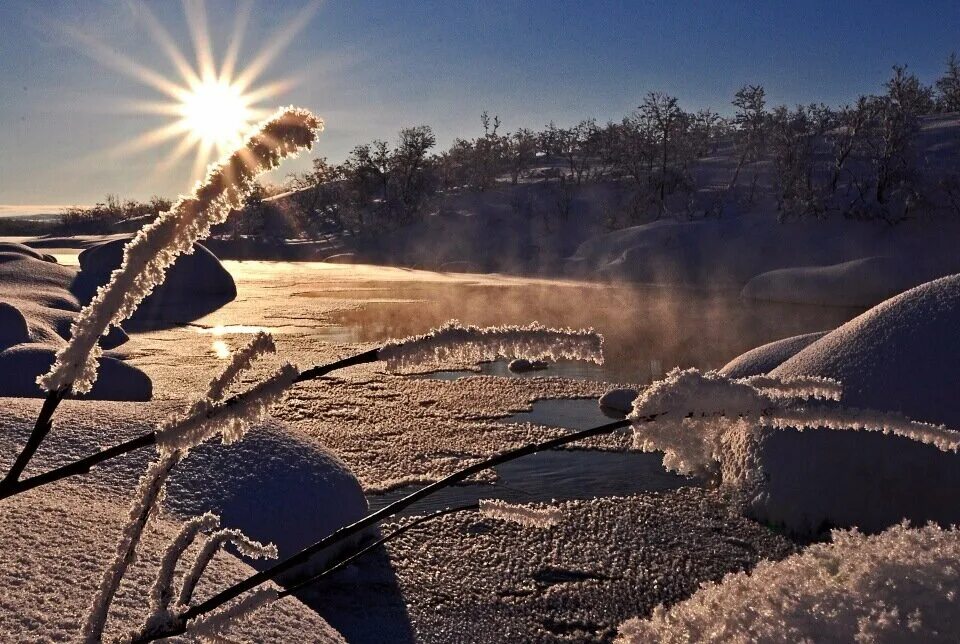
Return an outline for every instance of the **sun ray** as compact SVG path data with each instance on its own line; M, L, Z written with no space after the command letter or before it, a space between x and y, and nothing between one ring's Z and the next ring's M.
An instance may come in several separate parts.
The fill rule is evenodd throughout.
M156 18L146 3L128 0L128 4L139 14L155 42L160 46L183 80L188 86L201 81L193 67L182 53L169 33Z
M181 0L195 62L190 60L168 30L143 0L123 0L149 37L172 67L171 77L119 53L107 45L69 25L55 25L72 44L89 57L161 94L160 98L112 98L103 109L112 113L153 115L170 120L131 139L92 153L87 159L92 161L105 155L115 157L136 154L161 145L165 148L160 160L147 175L155 176L178 165L194 151L190 180L200 179L211 161L236 145L254 124L270 116L275 111L262 104L279 98L302 80L298 77L274 79L266 83L253 84L304 27L319 7L319 1L308 2L288 23L280 27L247 65L239 65L241 49L252 12L252 0L244 0L235 13L230 38L225 45L218 73L205 5L202 0Z
M245 0L237 10L235 16L232 34L225 53L219 77L220 80L229 82L234 74L240 48L244 39L247 27L252 10L252 0Z
M188 18L187 22L194 48L201 83L211 82L216 78L216 74L211 39L210 41L205 4L196 0L183 0L184 10Z
M310 21L321 5L315 0L306 5L289 21L267 39L268 45L261 50L255 57L237 76L234 82L242 92L246 91L251 85L265 70L290 44L296 36Z

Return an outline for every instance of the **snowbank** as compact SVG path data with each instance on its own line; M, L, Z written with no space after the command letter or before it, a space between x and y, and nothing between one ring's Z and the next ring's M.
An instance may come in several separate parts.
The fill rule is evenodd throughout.
M49 262L53 263L57 263L55 257L49 254L41 253L26 245L14 242L0 241L0 261L10 260L12 256L22 256Z
M15 251L0 252L0 356L0 396L35 396L41 393L34 380L49 368L51 355L70 337L70 327L80 309L80 303L70 289L77 275L75 270L38 257L36 252L24 247ZM94 396L109 399L145 400L150 398L150 381L144 373L120 362L114 355L108 359L109 380L96 389ZM115 348L129 339L121 328L114 327L98 341L103 349ZM5 247L19 246L5 243Z
M922 261L915 257L868 257L827 266L812 266L774 270L755 276L744 287L740 295L745 298L790 303L833 306L872 306L908 289L935 278L952 273L960 267L955 259L934 261Z
M725 218L691 221L662 220L595 236L583 242L565 265L570 273L587 277L599 274L609 279L648 283L740 287L758 278L743 294L752 297L769 297L789 302L826 300L830 304L867 306L924 281L960 270L953 246L960 229L954 222L907 222L894 228L883 223L843 220L779 222L768 214L749 213ZM805 289L797 294L790 291L798 285ZM757 277L775 270L772 275Z
M5 592L0 600L0 629L7 643L76 642L94 591L111 557L127 511L124 502L81 485L59 484L4 500L0 523L0 585L16 591ZM142 541L138 560L128 572L111 610L105 642L139 628L148 610L150 589L166 546L178 532L179 524L163 518L154 522ZM304 641L331 643L343 641L342 637L319 616L292 597L280 601L231 626L226 635L232 641L281 642ZM207 570L199 591L202 597L247 577L255 571L229 553L219 553ZM187 561L192 560L193 552L188 552Z
M200 243L196 243L192 254L180 256L168 272L165 281L137 308L133 320L170 321L189 321L217 309L235 298L237 293L233 278L216 257ZM113 270L119 267L122 260L124 246L129 241L129 237L121 237L90 246L79 255L81 270L71 289L82 302L89 301L99 287L107 282Z
M960 586L960 534L955 530L944 530L934 526L913 530L901 525L869 538L856 532L834 531L832 544L814 544L801 553L777 562L760 562L753 571L729 574L719 583L706 583L693 597L670 608L658 607L648 620L632 619L621 626L619 642L626 644L653 642L798 642L803 641L856 642L954 642L960 627L960 612L956 604Z
M165 507L182 516L195 516L211 511L221 516L223 526L238 529L255 540L276 545L281 558L287 557L343 526L361 519L367 512L366 497L356 477L345 464L315 440L291 431L275 421L266 421L235 444L221 445L218 441L195 448L173 473L169 482ZM317 556L306 566L298 569L298 575L321 566L336 552L325 552Z
M825 335L825 331L794 336L765 344L750 350L734 358L720 369L719 373L730 378L743 378L767 373L797 353Z
M47 393L36 384L37 376L47 372L55 360L55 349L45 345L31 344L16 344L0 352L0 393L5 396L32 397L44 397ZM107 400L145 401L152 399L152 383L149 377L139 369L109 355L103 355L100 364L100 377L91 391L83 396L89 398Z

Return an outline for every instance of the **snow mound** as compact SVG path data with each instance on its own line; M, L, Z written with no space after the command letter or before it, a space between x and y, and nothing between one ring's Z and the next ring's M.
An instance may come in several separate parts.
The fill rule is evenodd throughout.
M289 430L275 421L266 421L248 432L242 440L225 446L218 441L195 448L174 471L168 484L166 508L182 516L197 516L209 511L221 516L223 526L238 529L256 541L276 544L281 558L287 557L344 526L360 519L367 514L367 502L361 485L347 466L317 441ZM298 568L298 575L323 566L335 552L324 552L317 556L306 567Z
M142 302L133 316L134 321L189 321L217 309L236 297L236 286L232 277L216 256L199 243L194 243L192 254L180 256L168 272L165 281L155 289L153 293ZM81 270L72 287L73 291L82 302L89 301L100 286L106 284L112 272L120 266L123 255L123 248L130 238L124 237L106 241L91 246L79 254Z
M839 380L843 386L843 402L845 406L899 412L915 420L943 424L960 429L960 407L952 386L960 356L960 275L955 275L924 284L880 304L828 334L771 371L771 375L783 377L816 376Z
M55 350L49 346L29 343L13 345L0 352L0 395L23 397L43 397L47 395L36 383L37 376L47 372L55 359ZM123 362L115 357L105 355L101 358L100 377L94 388L84 397L105 400L147 401L152 397L152 383L149 377L139 369Z
M619 643L661 642L789 642L812 641L849 642L953 642L960 627L960 615L956 602L960 587L960 533L931 526L913 530L901 524L871 538L856 532L834 531L832 543L812 545L802 552L778 562L760 562L753 571L728 574L720 583L708 582L691 598L668 609L659 605L648 620L632 619L621 626Z
M886 299L924 282L953 272L957 267L955 262L950 262L951 266L938 266L933 262L919 262L914 258L881 256L863 258L826 266L813 266L781 269L763 273L752 278L744 287L740 295L745 298L780 302L832 306L872 306Z
M598 403L601 408L605 408L625 413L629 413L633 408L633 401L637 398L639 393L636 389L628 388L618 388L607 391L599 400Z
M81 485L57 484L4 500L0 526L0 584L16 592L6 592L0 602L0 629L6 642L72 642L80 640L80 631L93 594L111 558L127 514L124 502ZM148 609L150 589L166 547L180 529L177 524L162 518L153 521L140 546L138 560L129 570L112 607L104 641L111 641L140 627ZM231 626L226 636L232 641L281 642L304 641L329 643L342 642L343 638L318 615L293 598L284 599ZM201 599L254 573L249 566L224 551L211 562L197 592ZM193 559L195 548L187 553L187 562Z
M797 353L825 335L826 331L793 336L765 344L750 350L736 357L721 368L719 373L730 378L744 378L764 374L770 371Z
M22 251L0 253L0 324L0 396L39 396L43 394L35 382L36 378L48 370L54 354L70 338L70 328L81 307L79 301L69 289L78 275L75 270L34 256L39 254L24 246ZM110 375L107 380L92 392L92 397L110 400L149 400L152 390L150 379L141 371L111 356L103 360ZM103 349L112 349L126 342L129 338L121 328L115 327L98 340Z
M53 263L57 263L55 257L49 254L41 253L26 245L14 242L0 241L0 257L6 258L9 255L13 255L27 257Z

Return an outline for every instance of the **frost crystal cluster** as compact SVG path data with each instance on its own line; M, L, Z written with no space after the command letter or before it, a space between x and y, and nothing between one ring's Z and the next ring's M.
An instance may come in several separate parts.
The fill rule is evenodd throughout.
M389 368L394 370L431 363L474 363L499 359L555 360L564 359L588 361L602 365L602 336L591 329L552 329L535 322L525 326L478 327L461 325L457 320L452 320L425 334L387 343L379 350L378 357L387 362Z
M481 515L489 518L511 522L533 528L547 528L557 524L563 515L561 509L557 507L538 507L527 505L520 505L508 503L500 500L481 500L479 506Z
M118 324L129 317L156 286L163 282L167 270L181 254L192 252L194 243L209 235L211 227L224 221L232 209L240 207L245 196L251 191L259 174L277 167L282 159L310 147L323 122L304 109L288 108L262 123L241 148L210 168L203 182L198 183L192 194L181 198L171 209L140 230L125 247L121 266L113 272L108 283L100 288L92 300L78 315L71 328L71 339L57 354L56 360L48 373L38 378L38 383L48 391L88 392L95 382L98 359L101 354L97 339L112 325Z
M156 445L163 453L187 450L220 433L223 443L229 444L242 438L250 424L262 420L270 408L296 380L300 371L293 365L285 364L269 377L226 403L219 403L209 398L197 402L186 417L174 417L156 432Z
M620 626L620 644L702 642L952 642L960 630L960 565L960 534L953 528L948 530L932 525L915 530L902 523L876 536L866 536L856 531L833 531L832 543L811 545L802 552L778 562L762 561L750 572L732 573L718 583L707 583L689 599L669 608L657 607L648 620L633 619Z

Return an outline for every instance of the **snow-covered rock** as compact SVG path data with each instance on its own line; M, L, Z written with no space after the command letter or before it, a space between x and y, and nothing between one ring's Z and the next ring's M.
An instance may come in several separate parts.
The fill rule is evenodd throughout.
M805 334L782 339L759 346L744 353L731 360L718 371L722 374L730 378L743 378L767 373L797 353L825 335L826 331Z
M22 256L49 262L53 263L57 263L55 257L49 254L39 252L28 246L20 243L4 241L0 241L0 261L4 261L9 256Z
M621 626L618 641L622 644L690 642L954 642L960 627L960 612L955 601L960 590L960 533L931 526L913 530L898 525L877 536L835 530L832 543L811 545L802 552L778 562L761 562L750 572L729 573L721 582L708 582L689 599L669 608L657 607L649 619L632 619Z
M53 363L55 356L55 350L49 346L29 343L15 345L0 351L0 396L42 397L47 394L36 383L37 376L47 372ZM101 359L98 380L93 388L85 397L104 400L148 401L152 397L152 383L149 377L139 369L109 355L104 355Z
M132 318L136 320L167 321L188 321L218 308L235 298L237 293L233 278L216 257L202 245L196 243L192 254L180 256L168 272L165 281L160 285L141 304ZM88 301L100 286L107 282L113 270L120 266L127 238L116 238L89 247L79 254L81 270L71 289L82 302Z
M605 408L625 413L631 412L633 404L639 393L636 389L628 388L618 388L607 391L599 400L598 403L601 408Z
M81 308L79 301L69 290L77 275L75 270L35 256L36 252L24 246L24 251L0 253L4 256L0 262L0 360L3 365L0 375L0 396L31 396L42 395L34 380L48 369L54 352L69 339L73 322ZM106 360L111 379L99 386L93 396L108 399L147 400L151 393L150 379L142 372L122 363L114 356ZM128 340L126 333L117 326L99 339L100 346L105 349L115 348Z
M168 485L166 507L181 516L194 516L210 511L220 515L224 526L239 529L245 534L263 543L272 543L277 546L281 559L287 557L344 526L361 519L367 512L367 501L360 483L347 466L317 441L285 427L280 423L268 420L234 444L222 445L217 441L195 448L173 473ZM321 553L306 566L297 569L298 575L323 566L335 553L350 544L344 543L329 552Z
M757 440L757 457L765 475L764 491L750 501L748 513L761 520L784 525L797 532L813 532L825 526L857 526L869 531L880 530L905 518L920 522L960 523L960 456L911 439L860 431L796 430L764 429ZM929 282L884 302L813 343L771 371L773 377L819 376L836 379L843 384L842 406L899 413L916 420L960 428L960 407L952 385L960 356L960 275Z
M872 306L886 299L922 283L950 273L959 268L956 261L923 261L915 257L898 257L883 256L863 258L826 266L810 266L780 269L763 273L752 278L744 287L741 294L743 298L790 303L833 306Z

